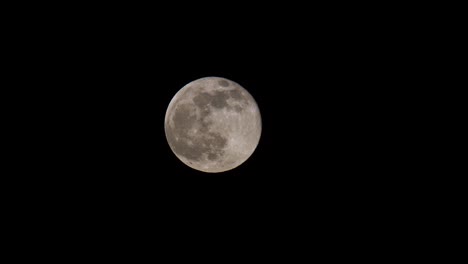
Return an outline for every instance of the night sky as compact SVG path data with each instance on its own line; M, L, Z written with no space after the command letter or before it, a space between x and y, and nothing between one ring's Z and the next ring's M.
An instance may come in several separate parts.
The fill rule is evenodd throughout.
M170 16L173 20L147 12L141 13L98 13L83 20L71 19L69 23L31 24L29 41L36 43L33 49L24 49L32 74L27 79L35 84L27 96L41 110L28 112L31 135L24 136L33 143L29 157L40 157L27 167L35 171L24 181L51 210L80 211L81 215L128 221L142 232L156 232L149 227L158 221L163 226L177 225L179 230L199 230L214 226L234 232L250 227L271 238L273 229L284 235L290 232L305 232L311 222L322 233L354 230L343 225L361 225L363 219L385 202L393 166L386 150L393 140L387 133L393 128L381 121L387 116L388 94L392 85L389 71L382 66L392 55L391 50L380 48L378 31L365 21L351 20L352 16L340 16L333 7L326 15L320 11L298 15L291 13L288 19L273 12L263 11L261 20L256 12L219 25L220 17L194 15L184 23L176 23L178 15ZM255 98L262 116L262 136L254 153L246 162L231 171L209 174L192 169L182 163L171 151L164 133L164 116L170 100L186 84L196 79L209 76L225 77L240 84Z
M380 103L381 95L373 86L380 72L374 65L375 56L361 42L365 36L337 25L289 28L280 27L276 24L250 27L231 25L221 28L212 28L207 24L167 28L159 21L145 25L142 21L124 26L122 22L113 27L106 27L104 22L93 25L70 25L60 39L61 45L44 45L51 53L38 53L36 62L47 60L47 64L35 66L44 68L46 74L38 74L38 81L51 83L42 95L54 103L44 105L62 123L53 135L63 138L60 150L72 154L73 158L59 155L64 171L84 176L85 180L78 186L95 186L117 193L121 192L152 197L154 188L166 195L191 200L200 195L210 197L224 196L232 200L241 199L247 201L251 197L269 197L280 200L297 195L312 195L332 193L335 198L350 195L349 186L359 187L370 169L373 147L369 141L380 127L371 125L378 118L372 108ZM234 170L219 174L207 174L193 170L179 161L169 148L164 133L164 117L168 104L177 91L190 81L207 76L225 77L239 83L250 92L257 102L261 111L263 127L259 145L250 159ZM55 36L53 32L38 36L46 39ZM67 33L81 28L80 35Z

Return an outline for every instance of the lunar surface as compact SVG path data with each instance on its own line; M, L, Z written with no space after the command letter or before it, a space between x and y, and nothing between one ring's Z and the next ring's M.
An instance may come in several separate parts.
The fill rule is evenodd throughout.
M183 163L192 168L200 171L214 173L226 171L236 168L247 160L255 150L259 142L262 130L260 111L254 99L249 92L238 84L228 79L217 77L205 77L188 83L178 91L169 104L165 117L165 132L167 140L173 152Z

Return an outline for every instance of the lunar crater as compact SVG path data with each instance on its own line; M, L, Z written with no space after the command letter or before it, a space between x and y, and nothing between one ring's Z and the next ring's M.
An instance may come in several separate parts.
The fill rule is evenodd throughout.
M236 100L241 101L245 101L245 100L244 96L243 96L241 91L237 90L230 90L229 93L230 97Z
M243 111L243 108L241 106L237 105L235 105L234 108L235 111L239 113Z
M229 86L229 82L228 81L223 79L224 80L220 80L219 79L218 84L223 87L228 87Z

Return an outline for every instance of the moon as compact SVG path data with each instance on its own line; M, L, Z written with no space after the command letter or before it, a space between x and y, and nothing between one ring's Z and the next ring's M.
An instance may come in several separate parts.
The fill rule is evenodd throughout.
M248 91L237 83L228 79L219 77L205 77L193 81L187 84L178 91L170 102L165 115L165 133L169 146L178 159L191 168L208 173L218 173L234 169L243 163L253 154L260 140L262 128L261 117L257 103Z

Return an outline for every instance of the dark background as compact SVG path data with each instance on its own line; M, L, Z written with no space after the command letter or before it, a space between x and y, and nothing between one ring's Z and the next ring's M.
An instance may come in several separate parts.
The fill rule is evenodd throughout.
M282 7L271 10L248 8L238 10L221 8L204 13L175 11L167 13L159 8L96 8L81 11L71 8L26 23L17 44L21 52L17 63L32 73L19 79L22 93L34 110L27 113L28 129L22 132L30 143L24 153L33 161L19 168L28 172L21 180L35 198L29 201L32 208L39 208L39 214L58 214L62 222L75 222L113 234L114 227L125 226L122 231L130 236L130 229L151 234L168 229L190 233L216 231L233 235L251 230L265 238L312 232L324 239L370 229L388 216L381 210L391 199L386 195L394 183L392 163L398 160L387 151L394 140L388 133L399 134L387 123L389 99L396 92L392 76L400 74L394 64L398 44L388 37L386 24L378 20L379 12L361 16L344 7L320 7L279 11ZM207 174L188 168L172 153L164 135L164 115L170 100L188 82L207 76L225 77L237 82L250 92L259 105L263 126L259 145L251 157L239 167L225 173Z

